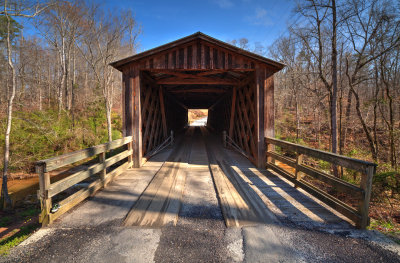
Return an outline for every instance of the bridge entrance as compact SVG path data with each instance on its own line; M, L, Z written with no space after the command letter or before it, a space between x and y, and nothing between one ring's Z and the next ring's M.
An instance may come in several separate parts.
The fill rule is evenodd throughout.
M226 226L241 226L259 223L270 223L278 217L300 222L341 223L342 218L323 205L321 201L352 221L357 227L365 228L369 223L368 210L375 164L309 148L280 140L274 139L274 89L273 74L283 68L281 64L240 49L200 33L190 36L111 64L123 73L123 126L124 138L78 151L37 162L36 167L40 180L40 196L42 211L39 221L47 225L110 182L115 177L120 176L120 183L114 184L114 190L104 192L87 204L95 210L83 208L70 216L78 216L78 220L71 221L82 223L81 215L89 213L87 224L103 223L107 220L123 220L125 226L160 226L178 223L178 218L202 218L215 219L216 211L222 211ZM303 162L303 157L326 161L361 173L360 185L354 185L312 167ZM49 172L74 163L81 162L92 157L90 166L83 164L69 176L56 182L51 182ZM208 109L207 127L188 127L188 109ZM84 181L88 185L61 200L56 196ZM305 177L313 177L336 191L332 194ZM347 204L337 198L336 192L350 194L352 202ZM274 150L270 145L275 145L295 158ZM103 201L107 199L109 207L106 214ZM57 202L56 211L52 211L52 201ZM163 147L171 144L175 146L163 151ZM98 155L97 163L92 163L94 155ZM118 154L110 152L119 147ZM225 148L228 144L237 151ZM284 169L282 164L288 165L291 169ZM264 168L274 169L274 174ZM301 192L292 186L301 187ZM118 195L110 198L109 193ZM170 136L173 131L178 136ZM149 156L155 156L147 162Z
M271 60L253 53L240 49L199 32L189 36L113 63L112 65L123 73L123 128L124 136L133 136L133 152L134 166L139 168L150 153L168 137L171 132L180 133L188 124L188 109L208 109L208 118L207 125L214 133L221 133L224 129L232 139L251 161L259 167L265 167L265 149L264 136L274 136L273 74L283 68L283 64Z

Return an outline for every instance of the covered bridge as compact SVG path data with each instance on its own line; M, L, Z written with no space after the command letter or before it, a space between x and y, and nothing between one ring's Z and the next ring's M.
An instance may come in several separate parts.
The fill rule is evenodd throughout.
M194 207L215 207L216 201L220 205L226 226L241 226L276 222L277 216L300 222L319 222L328 225L333 222L342 225L343 215L358 227L365 228L369 223L368 212L372 181L376 168L375 164L299 145L274 138L274 73L282 69L284 65L228 44L201 33L197 33L111 64L123 73L123 138L117 140L37 162L36 169L40 179L39 197L42 209L40 220L44 226L49 224L106 185L117 176L121 175L123 183L113 185L113 191L105 191L71 215L69 221L82 222L80 215L86 214L87 224L102 224L107 220L117 220L109 222L123 222L123 226L162 226L170 224L176 225L180 215L189 216L181 206L197 203ZM357 186L309 165L310 157L352 170L361 175ZM188 109L205 109L209 109L207 128L185 128L188 124ZM70 176L54 182L50 180L50 172L78 162L78 167L70 168ZM161 153L162 146L172 144L171 130L177 133L185 129L185 133L177 139L178 143ZM74 189L79 182L87 182L67 198L65 190ZM139 168L145 161L158 150L159 154ZM81 165L84 160L91 161L90 165ZM236 152L232 148L246 156L252 163ZM303 191L293 190L293 186L300 187ZM280 147L280 151L275 151L273 145ZM217 135L224 134L222 142ZM52 201L58 205L52 210ZM343 201L342 196L350 197ZM109 206L103 204L106 199ZM331 207L322 206L322 202ZM107 195L116 194L111 198Z
M123 136L133 136L134 167L141 167L143 160L150 152L167 138L171 131L178 132L187 126L188 109L208 109L209 113L207 126L217 133L225 130L251 161L259 167L265 167L265 136L274 136L274 86L273 75L285 66L280 63L239 48L199 32L158 47L115 62L110 64L123 73Z

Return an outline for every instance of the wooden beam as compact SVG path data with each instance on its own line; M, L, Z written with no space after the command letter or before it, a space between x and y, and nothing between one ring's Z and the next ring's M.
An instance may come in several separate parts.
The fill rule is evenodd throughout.
M120 139L98 145L88 148L58 156L43 160L38 161L34 164L39 165L45 165L45 172L49 172L62 167L78 162L96 155L103 152L118 148L132 141L132 137L125 137Z
M159 110L159 101L156 102L158 102L155 107L154 114L153 112L151 123L151 127L148 143L146 150L146 154L147 153L151 150L152 150L154 140L154 136L155 132L158 127L157 126L157 120L158 114L157 114ZM150 124L150 119L149 122Z
M239 111L238 113L238 117L239 123L238 121L241 130L240 130L239 134L243 141L243 144L245 152L249 155L251 155L251 152L249 147L247 138L245 130L245 124L243 120L242 115ZM239 100L237 100L237 108L240 109L241 107ZM242 107L245 107L245 105L242 105Z
M123 137L127 136L127 127L126 129L127 121L126 115L127 113L127 108L126 110L127 104L126 99L126 95L127 89L126 91L127 80L126 75L123 71L122 76L122 90L121 94L122 108L122 131Z
M235 114L236 106L235 108L236 100L236 87L233 87L232 95L231 108L230 122L229 129L229 137L233 138L233 125Z
M160 85L190 85L194 84L205 85L238 85L238 81L232 80L214 78L198 77L189 79L177 78L173 77L175 78L169 78L157 80L156 83Z
M265 145L264 140L265 134L264 130L265 122L264 124L265 104L264 93L266 76L266 72L265 68L257 68L256 71L255 77L256 97L255 95L256 101L255 100L256 106L256 137L257 153L256 166L259 168L265 168L266 161L265 150Z
M155 112L154 114L155 105L157 105L157 97L154 96L153 92L154 88L152 87L151 86L149 91L148 91L151 95L152 99L151 103L147 112L147 114L146 118L143 118L143 123L144 127L142 140L143 148L146 149L147 149L147 145L149 140L150 140L149 134L149 130L153 127L150 125L152 121L153 117L154 119Z
M165 111L164 98L163 92L163 88L161 85L159 88L159 94L160 104L162 120L163 132L163 138L165 139L167 136L167 127Z
M229 94L226 93L222 95L217 99L217 101L212 104L209 108L209 110L211 110L219 103Z
M238 93L239 96L241 101L242 101L243 105L244 106L239 109L243 113L243 117L246 125L247 127L248 135L246 132L246 137L249 136L250 142L251 153L253 157L253 158L257 158L256 148L255 144L255 140L254 140L249 119L249 114L247 110L248 105L246 105L252 102L250 101L249 100L246 104L246 101L242 93L243 90L239 90Z
M200 69L172 69L174 70L168 69L164 69L146 68L142 68L141 71L147 71L157 73L164 73L168 74L174 72L180 72L180 73L196 71L194 72L204 72L205 75L208 75L231 71L234 72L254 72L255 70L256 69L243 68L239 68L219 69L204 69L206 68ZM204 73L199 73L202 74Z
M275 137L274 134L274 122L275 118L274 111L274 78L273 73L268 73L265 80L264 93L264 132L265 132L264 136L267 137Z
M130 79L130 84L132 88L133 104L133 155L134 167L137 168L141 167L142 163L142 129L141 106L141 85L140 72L137 66L135 66L132 71L132 75Z
M169 94L169 92L164 93L172 100L176 103L183 108L187 110L188 108L187 106L182 103L173 96Z
M224 90L216 88L204 88L200 89L185 89L169 90L169 92L174 93L224 93L227 91L225 90Z

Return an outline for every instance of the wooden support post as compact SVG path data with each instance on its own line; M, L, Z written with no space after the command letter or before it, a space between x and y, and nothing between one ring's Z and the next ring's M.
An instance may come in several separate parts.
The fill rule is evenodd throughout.
M256 93L255 91L256 97L255 101L256 107L256 136L255 140L256 146L256 166L259 168L265 168L265 146L264 139L265 135L264 126L265 126L264 119L265 109L264 90L265 86L266 68L257 68L255 76L256 80L255 83Z
M128 157L128 168L132 168L133 164L133 156L131 153ZM127 150L130 151L133 149L133 143L132 141L128 143L127 146Z
M269 151L273 151L273 144L265 142L266 144L266 152ZM266 159L267 163L272 163L273 161L272 157L271 156L267 156Z
M170 143L172 147L174 144L174 133L171 129L171 143Z
M100 163L104 165L104 170L103 168L99 174L101 179L103 183L104 184L107 172L106 170L107 170L105 165L106 157L106 152L103 152L98 155L99 160L99 164Z
M227 146L227 140L226 142L227 138L227 134L225 130L222 132L223 146L224 147L226 148Z
M359 211L361 215L361 218L360 222L357 222L356 225L358 228L365 229L369 224L369 206L371 194L373 177L376 171L376 167L374 166L368 166L366 170L366 174L362 174L362 176L360 186L364 191L364 195L359 204Z
M296 181L300 181L302 179L303 175L303 173L299 171L299 166L302 164L303 160L303 154L296 153L296 160L295 175ZM299 187L298 186L298 184L295 184L295 188Z
M130 86L132 87L133 105L133 150L134 168L140 168L142 164L142 133L141 107L141 91L140 70L136 67L134 67L131 73Z
M52 207L52 199L48 197L48 191L50 187L50 174L44 170L46 170L45 164L41 164L36 166L36 173L38 174L39 178L39 188L40 186L39 195L41 207L41 213L39 216L39 222L42 223L42 226L46 226L51 223L50 212L50 211Z
M163 135L164 137L162 138L166 138L167 136L167 126L165 113L164 98L163 92L163 88L161 85L159 88L159 93L160 107L162 119Z
M133 96L131 82L130 72L127 71L123 73L123 136L132 136L133 134Z
M264 92L264 136L267 137L275 137L275 129L274 122L275 118L274 111L274 80L273 73L269 73L267 72L265 81ZM273 151L275 150L275 146L273 144L269 144L267 147L267 151ZM275 165L275 161L272 157L268 161Z

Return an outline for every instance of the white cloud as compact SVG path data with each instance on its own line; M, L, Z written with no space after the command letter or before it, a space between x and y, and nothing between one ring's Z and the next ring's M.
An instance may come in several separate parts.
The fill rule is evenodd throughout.
M270 26L274 24L271 18L266 9L259 7L257 7L253 15L245 17L246 21L254 25L265 26Z
M215 0L215 3L220 6L220 7L225 9L228 8L232 7L235 4L230 0Z

